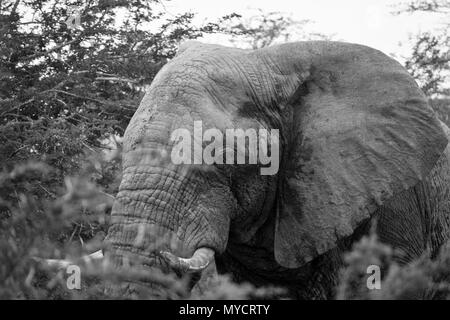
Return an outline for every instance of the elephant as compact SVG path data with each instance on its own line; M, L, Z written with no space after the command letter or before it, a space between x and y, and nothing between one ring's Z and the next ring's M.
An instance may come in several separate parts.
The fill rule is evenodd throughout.
M439 121L415 81L399 63L376 49L357 44L328 41L307 41L282 44L255 50L247 50L189 41L180 45L177 55L165 65L154 78L124 134L122 159L123 173L118 193L113 204L105 254L116 268L137 264L145 270L175 271L180 276L187 273L195 275L194 283L208 265L214 262L218 273L227 273L237 282L249 282L257 286L272 285L287 288L287 297L297 299L333 299L344 254L353 243L374 229L379 239L402 252L397 258L400 263L408 263L424 254L434 257L448 238L450 221L450 168L449 129ZM176 163L170 158L176 145L172 133L181 128L192 131L195 121L201 121L204 129L214 129L223 133L227 129L277 130L280 139L271 152L279 149L279 168L275 174L261 174L262 163L204 163ZM130 282L127 289L140 285L150 287L156 297L164 297L163 289L155 283L141 284ZM206 143L196 141L202 147Z

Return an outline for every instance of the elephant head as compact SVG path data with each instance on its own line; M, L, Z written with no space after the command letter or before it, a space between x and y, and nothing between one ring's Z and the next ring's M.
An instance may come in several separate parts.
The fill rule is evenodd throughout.
M298 42L251 51L189 42L181 47L176 57L163 67L154 80L129 124L124 137L123 177L112 211L111 225L108 233L109 255L117 266L134 263L165 272L172 268L180 272L200 273L216 256L225 253L229 242L250 244L250 240L263 226L276 263L285 268L297 268L335 247L338 240L348 236L382 204L392 196L414 185L428 174L447 145L447 140L435 116L415 82L397 62L378 51L364 46L335 42ZM176 142L172 133L182 128L194 133L195 121L201 121L204 130L215 129L224 134L227 128L279 130L279 167L274 174L261 174L262 161L253 164L209 163L194 158L193 164L174 162L172 157ZM197 141L193 133L194 148L209 145L205 140Z

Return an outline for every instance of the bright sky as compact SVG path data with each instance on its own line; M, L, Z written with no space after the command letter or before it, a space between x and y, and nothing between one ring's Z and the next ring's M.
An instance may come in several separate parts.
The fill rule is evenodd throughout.
M404 14L397 16L390 13L396 10L394 6L405 2L405 0L278 0L269 1L264 0L173 0L165 4L167 11L174 14L189 11L197 13L198 21L210 20L235 12L245 16L254 14L256 8L260 8L267 12L273 11L289 13L293 19L299 20L308 19L314 21L309 29L325 34L335 34L334 40L339 40L367 45L379 49L387 54L391 54L400 59L402 55L407 55L409 51L408 39L411 34L415 34L420 31L428 31L442 26L445 16L430 14ZM217 37L208 37L203 41L217 43L224 42L223 38Z

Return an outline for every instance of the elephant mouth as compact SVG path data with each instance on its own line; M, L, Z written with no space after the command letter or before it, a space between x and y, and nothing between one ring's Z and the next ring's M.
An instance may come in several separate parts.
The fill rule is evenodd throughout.
M199 247L190 258L182 258L168 251L153 252L152 257L144 256L140 256L139 259L135 256L129 256L130 260L134 260L134 264L126 268L127 273L126 277L130 274L130 278L123 278L120 283L108 287L107 292L114 296L129 296L145 294L143 296L153 299L176 299L189 296L190 292L200 279L204 270L214 262L215 251L207 247ZM137 276L133 275L133 268Z

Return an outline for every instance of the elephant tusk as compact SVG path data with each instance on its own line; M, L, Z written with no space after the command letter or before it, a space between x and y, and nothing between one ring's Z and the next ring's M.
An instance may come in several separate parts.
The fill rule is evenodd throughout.
M180 271L190 273L194 273L199 272L203 270L210 264L214 257L214 251L209 248L202 247L196 250L191 258L181 258L172 254L172 253L165 251L161 251L160 254L169 264L172 268Z
M101 250L99 250L95 252L88 255L82 257L84 261L88 262L98 260L100 260L104 258L103 251Z
M77 264L74 261L66 259L44 259L36 257L33 259L49 267L54 267L59 269L66 268L70 265ZM102 250L99 250L91 254L80 257L82 261L87 264L97 260L100 260L104 258Z

